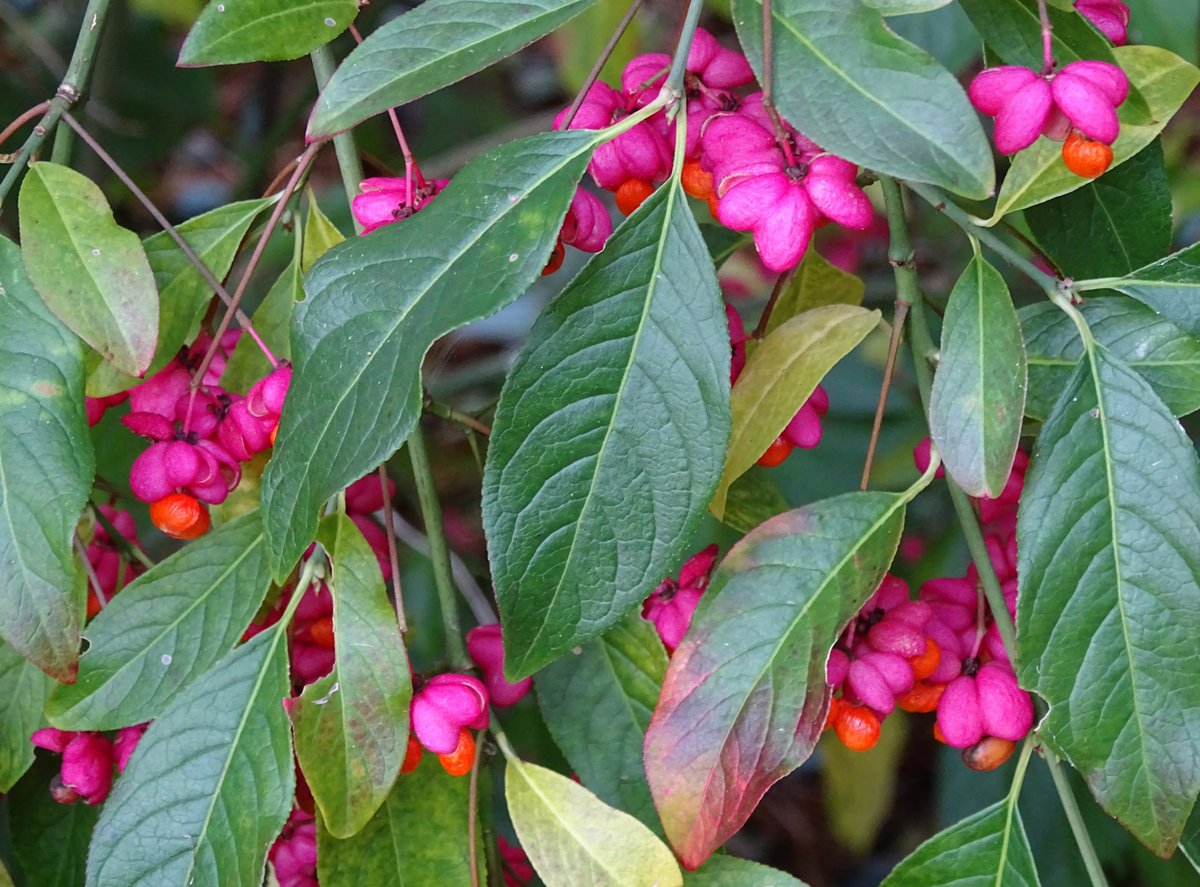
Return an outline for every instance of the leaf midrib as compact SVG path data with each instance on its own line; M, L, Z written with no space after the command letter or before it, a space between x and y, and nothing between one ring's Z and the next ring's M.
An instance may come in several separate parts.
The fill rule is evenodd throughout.
M726 746L729 737L740 718L752 691L759 686L774 663L781 650L815 602L822 594L835 576L839 575L866 542L878 532L892 517L896 510L904 508L908 500L901 494L875 494L895 496L894 501L868 529L858 536L856 543L851 545L843 556L827 573L794 617L785 632L781 633L779 641L749 687L749 691L743 693L736 712L722 733L720 742L710 745L718 754L718 762L720 753ZM709 766L701 797L707 797L709 787L715 774L716 766Z
M597 451L586 494L575 521L571 542L552 595L545 609L545 618L529 644L527 650L535 650L550 623L550 616L562 592L565 580L571 573L577 545L582 534L580 528L584 523L594 498L606 451L628 390L628 380L638 360L640 343L648 325L648 319L659 288L663 256L673 223L679 192L679 184L672 178L664 185L669 189L665 201L662 226L657 242L654 261L647 285L641 313L616 392L603 438ZM523 664L529 660L528 653L522 660Z
M317 434L311 438L315 443L306 449L310 451L310 456L315 455L348 396L354 391L364 375L379 357L383 350L382 345L388 342L414 310L443 279L452 267L521 204L523 200L584 153L592 150L603 137L603 131L576 150L563 156L557 164L543 176L537 178L520 193L519 198L504 205L504 211L495 217L447 261L443 263L435 275L409 303L397 313L396 321L378 339L379 345L370 351L369 356L345 386L331 409L324 410L324 419ZM297 501L300 497L300 491L310 485L309 473L305 472L300 487L293 496ZM292 517L296 512L293 504L284 533L289 536L294 534ZM368 312L361 312L348 321L333 328L340 329ZM277 484L269 488L273 498L279 488ZM411 401L411 388L404 397ZM269 529L272 522L268 520L263 525ZM343 272L337 279L347 277ZM272 471L270 476L274 478L277 472ZM427 350L433 340L422 349ZM306 360L311 359L315 347Z

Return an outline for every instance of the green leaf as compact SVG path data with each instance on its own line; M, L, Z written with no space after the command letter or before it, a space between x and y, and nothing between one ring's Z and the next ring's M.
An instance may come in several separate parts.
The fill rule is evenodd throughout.
M793 276L780 293L768 321L766 333L771 333L785 322L811 309L831 305L860 306L866 289L861 279L833 265L811 248L805 254Z
M82 803L64 805L54 802L48 790L52 778L60 772L61 760L58 756L45 756L38 761L7 797L10 810L18 813L8 818L15 855L23 876L25 887L78 887L83 884L87 850L99 813L99 808Z
M1131 39L1137 44L1152 44L1166 48L1195 64L1200 56L1200 49L1195 38L1197 32L1200 28L1200 6L1187 0L1148 0L1137 5L1137 10L1131 21Z
M706 223L698 225L704 240L714 264L718 268L740 248L749 245L752 241L752 237L748 234L733 231L718 224Z
M1200 341L1182 331L1141 302L1117 296L1090 298L1079 307L1096 340L1145 379L1176 417L1200 410ZM1043 420L1048 416L1084 351L1083 344L1071 319L1051 302L1041 302L1021 309L1019 313L1026 344L1029 367L1029 390L1025 411L1031 418Z
M364 827L387 798L406 755L409 733L408 705L413 693L408 663L393 607L389 603L377 558L354 523L344 515L327 518L318 537L331 559L336 662L333 672L308 686L289 710L295 734L296 754L320 811L325 828L336 837L349 837Z
M671 851L644 825L625 813L609 807L581 785L553 771L510 757L505 773L505 790L509 812L520 843L546 887L628 887L632 884L645 884L660 887L682 887L682 877Z
M211 0L186 37L177 64L184 67L229 64L256 61L280 61L298 58L329 42L346 30L354 20L358 10L357 0Z
M642 766L642 742L658 697L667 662L667 654L654 627L634 612L596 639L540 671L535 685L543 719L576 774L604 802L630 814L655 831L660 830Z
M19 193L20 235L29 276L44 302L62 322L122 372L138 377L148 368L155 353L159 320L159 303L153 275L140 239L132 232L117 225L104 195L92 181L67 167L43 161L30 166Z
M998 496L1007 482L1020 436L1027 381L1025 350L1018 318L1002 275L978 255L968 265L949 296L942 333L938 369L934 379L929 408L930 431L947 470L958 485L972 496Z
M1192 336L1200 337L1200 242L1114 280L1081 281L1076 287L1081 292L1096 289L1114 289L1144 303Z
M0 887L15 887L13 879L3 861L0 861Z
M779 110L795 127L826 149L850 161L888 175L935 184L968 198L982 199L994 192L995 179L992 153L978 119L958 81L930 55L892 33L879 13L854 0L780 0L772 4L775 65L774 98ZM733 15L739 38L756 73L762 74L762 0L733 0Z
M332 836L319 819L318 836L318 877L322 887L425 887L431 885L466 885L471 883L469 828L469 779L449 776L433 754L424 754L416 770L400 777L378 811L359 833L342 841Z
M685 872L683 884L687 887L807 887L804 883L787 874L752 861L729 856L722 855L713 857L695 872Z
M1039 887L1040 882L1015 798L1007 798L989 806L959 822L926 841L900 863L884 881L882 887L928 887L935 884L947 887Z
M260 516L256 511L209 532L150 569L114 597L85 629L90 646L80 661L79 678L73 685L55 687L47 704L47 715L56 727L75 730L108 730L144 722L159 716L178 692L196 680L234 647L263 601L270 578L265 558Z
M1045 61L1037 0L960 0L959 4L966 13L990 52L1000 57L1004 63L1041 70ZM1048 7L1052 30L1052 50L1058 68L1083 58L1116 64L1112 44L1080 14L1074 11Z
M0 643L0 792L8 792L33 763L34 753L30 735L43 725L43 708L50 682L47 676L10 646Z
M677 183L659 189L616 231L606 247L541 314L505 382L489 443L483 494L484 525L506 640L506 670L513 679L529 674L609 627L645 598L683 558L717 481L728 432L728 331L715 275L695 222Z
M839 844L858 855L869 853L888 817L898 805L896 792L898 776L909 735L909 719L895 710L881 726L879 739L869 754L852 751L831 735L822 744L819 756L826 817L830 831Z
M543 270L577 185L600 135L589 130L547 134L513 142L477 158L458 172L446 190L415 216L335 247L316 263L306 279L307 299L296 306L292 332L294 371L274 453L263 479L263 504L269 549L277 579L285 576L315 534L317 511L326 499L377 466L401 446L419 417L421 400L420 364L431 343L453 329L491 314L516 298Z
M1193 808L1180 843L1180 849L1186 858L1196 870L1200 873L1200 809Z
M660 699L646 737L644 761L651 790L666 833L686 867L695 868L742 826L768 788L809 757L820 735L831 696L824 677L828 653L845 626L879 584L897 549L907 498L893 494L866 492L844 495L785 513L764 523L736 544L716 571L694 615L688 632L671 658Z
M261 884L267 848L280 832L294 803L295 778L287 716L281 703L289 694L287 643L283 624L253 637L188 687L150 724L101 813L88 856L86 887L219 887Z
M850 305L831 305L810 310L790 319L766 336L751 354L732 391L731 404L733 426L725 468L711 506L714 515L722 518L730 484L756 463L835 364L854 349L879 322L881 312Z
M302 240L298 224L293 258L273 284L251 318L254 328L277 359L290 359L291 349L289 331L295 304L304 297L301 279L299 248ZM272 367L258 345L247 335L243 335L238 342L222 376L221 385L229 390L246 392L253 384L271 371Z
M214 292L195 267L165 231L147 238L143 245L159 291L160 318L155 356L144 375L153 375L177 355L180 347L194 338ZM228 204L178 225L178 232L219 281L227 275L246 232L262 211L276 202L278 196ZM102 363L88 378L88 395L94 397L109 395L131 388L143 380L122 373L110 364Z
M26 274L18 247L0 236L0 575L0 638L59 681L74 680L77 666L82 601L71 539L89 493L94 471L94 458L84 413L84 365L80 342L46 309Z
M1200 633L1200 462L1190 441L1150 386L1103 346L1091 347L1068 381L1040 434L1023 492L1017 530L1021 587L1017 610L1017 671L1021 685L1041 695L1050 707L1038 733L1079 770L1102 806L1154 852L1166 856L1174 849L1200 786L1200 661L1195 642Z
M592 4L593 0L491 0L485 4L473 0L431 0L381 26L347 57L322 92L310 118L307 135L310 141L340 132L366 118L439 89L487 67L548 34Z
M863 0L864 5L877 10L886 16L910 14L927 12L942 8L954 0Z
M788 510L790 506L786 498L771 478L767 470L759 468L753 468L733 482L727 494L724 513L721 522L744 534L768 519Z
M1140 93L1149 108L1149 114L1140 114L1127 102L1117 110L1122 125L1120 134L1112 146L1114 157L1111 169L1134 157L1153 141L1200 81L1200 70L1169 52L1155 46L1125 46L1114 49L1117 61L1127 74L1132 88ZM1089 181L1069 171L1061 160L1061 144L1043 137L1016 156L1003 182L989 225L996 223L1005 215L1052 199L1087 185Z
M302 240L302 250L300 266L302 273L307 273L315 262L331 248L346 239L334 223L324 214L310 187L307 192L308 208Z
M1025 218L1038 244L1063 275L1076 278L1124 275L1163 256L1170 248L1172 225L1172 202L1167 183L1162 149L1158 139L1129 161L1089 184L1058 199L1030 207L1025 213Z

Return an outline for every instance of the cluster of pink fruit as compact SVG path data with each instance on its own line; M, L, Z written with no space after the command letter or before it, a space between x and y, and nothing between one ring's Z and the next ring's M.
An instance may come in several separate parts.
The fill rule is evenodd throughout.
M998 152L1011 155L1032 145L1041 136L1063 143L1062 155L1067 168L1080 177L1095 178L1107 170L1114 157L1111 146L1119 134L1120 126L1116 110L1129 95L1129 81L1120 67L1104 61L1077 60L1056 71L1047 43L1047 57L1041 71L1011 65L985 69L970 84L969 97L978 111L995 118L994 140ZM1077 0L1075 8L1115 43L1125 43L1129 8L1119 0Z
M123 771L146 728L144 724L120 729L113 739L104 733L91 731L66 731L48 727L37 731L30 736L33 745L62 755L60 771L51 782L50 791L54 800L61 804L69 804L81 801L89 805L99 805L107 798L112 786L114 766L118 774Z
M835 691L827 724L848 747L862 751L875 745L881 721L897 707L912 712L937 712L934 736L952 747L963 749L964 762L975 769L992 769L1005 761L1032 726L1034 714L1031 696L1019 687L996 623L985 604L977 571L973 565L963 577L942 577L924 582L913 600L905 583L889 575L835 644L827 665L827 681ZM1016 511L1029 458L1019 450L1007 483L998 497L976 500L992 567L999 580L1010 618L1015 616L1017 593L1015 528ZM928 440L914 454L922 471L929 463Z
M224 335L198 386L192 385L194 371L212 342L204 333L190 347L186 347L160 371L128 392L130 411L121 421L133 432L154 442L136 458L130 472L130 488L137 498L150 504L150 517L159 530L176 539L194 539L206 533L211 521L205 504L220 504L241 480L241 464L272 446L292 370L286 362L279 363L270 373L253 384L245 395L225 391L218 383L241 331L232 331ZM114 399L88 400L89 415L97 422Z
M751 233L764 266L775 271L789 270L801 260L815 228L829 220L854 229L866 229L874 218L871 203L854 181L858 171L853 164L829 154L786 123L763 102L762 93L745 95L738 91L753 82L754 74L743 55L722 47L712 35L700 28L695 34L685 68L686 121L683 187L691 196L707 202L714 218L733 230ZM676 125L660 111L598 148L588 167L597 185L615 192L618 209L629 215L670 174ZM600 81L592 85L568 127L579 129L601 129L613 125L651 103L663 85L671 60L667 54L638 55L623 69L620 90ZM555 129L567 125L566 110L556 117Z

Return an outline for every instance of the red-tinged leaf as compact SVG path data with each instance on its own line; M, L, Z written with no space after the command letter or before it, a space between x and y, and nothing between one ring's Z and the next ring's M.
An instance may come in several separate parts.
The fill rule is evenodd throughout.
M670 662L660 700L648 730L644 752L648 782L667 835L686 867L694 869L741 827L767 789L809 757L822 729L830 695L825 680L825 662L836 638L880 582L898 546L907 496L872 492L845 495L785 513L762 524L734 547L719 567L683 641Z

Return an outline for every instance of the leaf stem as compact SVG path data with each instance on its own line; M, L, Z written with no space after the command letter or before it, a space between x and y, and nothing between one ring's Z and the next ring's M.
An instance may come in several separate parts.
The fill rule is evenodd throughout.
M454 422L480 434L486 437L490 437L492 430L490 426L471 415L434 399L430 394L426 393L424 397L424 407L426 411L443 419Z
M908 302L897 296L894 305L894 315L889 340L889 346L865 461L860 482L860 490L864 491L868 488L870 475L880 434L887 401L894 373L897 355L904 325L910 306Z
M634 17L643 4L645 0L633 0L608 40L569 107L560 129L567 130L578 112L592 86L596 81Z
M107 605L108 599L104 592L94 567L87 556L86 550L76 531L72 539L74 548L80 559L89 584L96 597L101 609Z
M344 188L350 205L358 193L358 187L364 176L355 141L352 132L347 131L331 137L333 142ZM324 45L311 52L311 59L318 87L323 90L332 76L336 66L329 45ZM361 234L364 228L355 216L353 220L356 233Z
M923 409L928 414L932 377L928 356L936 352L927 325L913 258L914 254L909 237L902 192L894 178L880 175L879 180L883 192L890 235L889 260L893 267L898 297L909 302L910 345ZM1016 649L1015 628L988 553L977 518L966 493L948 477L947 487L971 556L1005 648L1014 654Z
M797 272L798 266L781 273L774 284L772 291L755 328L749 337L757 341L762 339L766 334L770 319L782 293Z
M477 841L477 824L479 807L478 802L478 787L479 771L483 752L482 733L476 733L475 738L475 753L469 777L468 806L468 826L469 864L471 872L471 887L479 887L479 867Z
M1042 74L1047 75L1053 72L1055 65L1052 43L1053 35L1053 29L1049 19L1048 9L1046 0L1038 0L1038 7L1043 47L1043 65Z
M1054 752L1042 744L1041 749L1058 793L1060 802L1068 821L1093 887L1108 887L1108 882L1084 822L1073 791L1060 760Z
M54 128L65 111L80 99L88 81L96 56L96 51L111 0L89 0L70 62L54 97L50 99L46 111L20 150L0 185L0 208L30 159Z
M308 146L300 158L268 220L218 326L213 333L211 342L191 381L191 394L193 398L224 334L227 330L248 286L250 279L260 262L268 241L276 228L292 195L322 146L322 142L314 142ZM191 402L189 402L187 417L191 416Z
M399 630L402 636L407 634L408 628L403 600L397 543L393 527L393 511L386 462L379 466L378 472L382 490L383 503L389 563L391 569L396 612Z
M75 117L68 112L63 112L63 120L118 178L171 238L213 291L227 306L232 304L232 299L222 284L171 223L121 166L98 142ZM239 309L235 309L235 316L239 325L253 340L273 367L277 366L278 361L254 328L250 318Z
M458 615L457 602L442 518L441 508L422 431L418 425L414 429L407 442L420 504L430 548L430 555L446 638L447 652L451 666L457 670L471 669L471 661L466 651Z
M684 75L693 37L698 25L700 16L703 9L703 0L689 0L689 4L682 28L678 44L663 88L671 97L676 98L683 96Z
M906 187L954 222L965 232L990 247L1010 265L1027 276L1044 291L1048 294L1059 292L1060 280L1041 270L993 232L935 188L924 184L906 181Z

